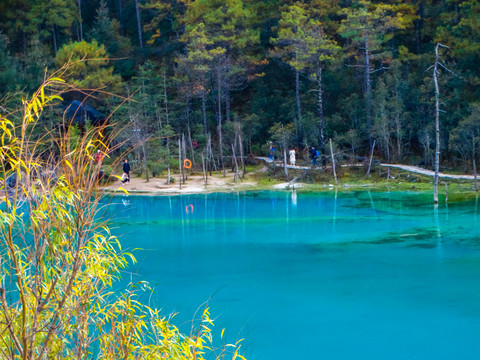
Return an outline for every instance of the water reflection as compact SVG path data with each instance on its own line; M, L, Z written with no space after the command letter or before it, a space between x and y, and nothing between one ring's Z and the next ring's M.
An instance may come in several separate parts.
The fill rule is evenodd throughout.
M123 233L122 246L147 249L136 254L139 262L132 270L156 286L156 301L165 311L178 310L180 314L176 321L181 325L188 322L199 305L214 294L211 304L219 328L227 327L234 335L246 338L245 345L250 359L311 359L315 350L320 358L342 360L359 358L373 360L388 359L471 359L480 357L477 335L480 328L480 295L477 282L480 277L479 230L476 226L478 197L472 201L432 207L430 194L361 192L353 193L334 192L317 194L294 192L266 192L154 197L129 197L130 205L127 211L120 198L109 207L117 233ZM279 346L278 340L287 337L289 341ZM393 349L392 339L401 344ZM375 342L375 347L364 346ZM344 346L347 337L350 346Z
M293 243L336 243L376 241L385 237L400 236L404 234L418 233L420 228L429 232L433 227L436 232L434 242L441 241L447 236L458 236L458 226L468 220L459 213L472 212L472 222L477 223L478 199L472 200L470 207L455 202L448 206L442 205L432 209L429 198L421 194L375 193L366 191L359 193L343 193L336 190L330 193L310 194L294 190L286 192L235 193L231 194L220 193L195 195L156 197L137 197L133 196L120 198L108 207L109 217L114 217L116 222L136 226L141 225L141 231L152 233L162 227L162 237L173 237L184 243L199 241L205 230L210 234L205 241L227 243L231 241L249 243L258 241L259 236L264 243L282 242ZM471 232L478 233L477 228L469 226ZM158 234L149 235L158 238Z

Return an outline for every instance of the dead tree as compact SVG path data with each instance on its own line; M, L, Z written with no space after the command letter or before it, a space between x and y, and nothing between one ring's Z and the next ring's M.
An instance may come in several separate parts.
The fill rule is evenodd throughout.
M430 68L433 68L433 78L435 89L435 162L434 166L435 170L434 179L434 187L433 191L434 195L434 203L438 205L438 191L439 173L440 151L440 120L439 116L440 112L440 102L439 97L440 95L438 82L439 66L450 72L443 63L440 58L439 53L439 47L449 48L437 42L435 49L435 64Z
M373 159L373 155L376 142L376 141L374 138L371 150L370 158L368 168L366 177L368 178L370 175L371 168Z
M331 158L332 164L332 168L334 176L335 181L335 185L338 185L337 177L336 172L335 161L333 149L331 137L329 140L330 144Z
M231 148L232 146L232 152L234 163L234 179L235 183L238 183L239 179L239 172L238 163L235 151L235 147L232 143Z

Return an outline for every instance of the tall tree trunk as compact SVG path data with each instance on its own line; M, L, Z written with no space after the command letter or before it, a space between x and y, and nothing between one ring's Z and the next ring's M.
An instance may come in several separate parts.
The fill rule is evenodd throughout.
M81 4L81 0L77 0L78 7L79 13L79 25L80 41L84 40L83 39L83 22L82 17Z
M210 133L208 134L207 149L207 161L208 163L210 176L212 176L212 169L214 169L216 170L215 160L213 155L212 142Z
M367 173L366 177L369 178L371 169L371 167L373 159L373 155L376 142L374 138L372 145L370 157Z
M239 180L239 176L238 165L236 154L235 151L235 147L232 143L231 148L232 146L232 156L234 163L234 180L237 184Z
M400 161L401 161L403 153L402 155L401 129L400 116L400 115L397 111L397 113L395 116L396 131L397 151L397 160Z
M192 140L191 133L190 122L188 122L187 125L188 144L188 145L190 148L192 158L192 162L193 170L195 167L195 150L193 146L193 142Z
M317 61L317 70L316 74L317 80L317 87L318 95L317 102L319 121L318 120L319 130L319 136L320 148L322 156L322 166L326 166L325 153L325 143L324 132L325 124L323 106L323 98L322 75L322 69L321 65L319 61Z
M440 112L439 105L439 89L437 76L438 72L439 52L439 43L436 44L435 51L435 62L433 72L433 77L435 88L435 141L436 139L435 148L435 160L434 191L434 203L438 205L438 191L439 169L440 147L440 135L439 112Z
M246 173L245 163L244 156L243 140L242 139L241 130L238 135L238 139L239 145L240 155L242 170L242 178L244 178Z
M140 15L139 3L138 1L140 0L135 0L136 12L137 23L139 39L139 45L142 50L143 48L143 44L142 29Z
M147 154L146 150L145 141L141 141L142 147L143 158L144 168L146 179L147 184L149 181L148 165L147 162Z
M300 88L299 90L300 84L299 77L300 75L299 70L295 69L295 87L296 95L297 115L296 124L295 128L296 132L296 136L297 144L299 141L300 135L300 123L302 115L301 105L300 98Z
M219 139L219 144L220 164L223 171L223 175L226 176L224 164L223 153L223 148L222 125L222 105L221 107L222 99L221 72L220 66L219 64L217 71L217 85L218 95L217 93L218 99L218 114L217 112L218 120L218 124L217 128Z
M182 154L181 156L182 151L181 140L179 136L178 143L178 149L179 175L179 188L181 189L183 179L183 175L182 171L183 167L182 160Z
M182 150L181 148L182 158L183 160L187 159L186 148L187 148L185 139L185 135L186 134L182 133L182 139L181 144ZM183 182L185 183L186 180L188 180L188 170L185 168L183 171Z
M22 36L23 50L24 54L27 54L27 43L25 31L22 30Z
M396 129L397 151L397 160L400 162L403 156L402 151L402 135L401 130L402 132L401 115L399 110L398 107L395 111L395 123ZM396 83L395 95L395 99L398 105L399 101L398 83Z
M121 35L125 35L123 20L123 5L122 0L118 0L119 12L119 19L120 29Z
M224 91L225 95L225 103L226 121L227 123L231 121L230 108L231 105L230 100L230 85L228 81L225 82L225 87Z
M170 159L171 156L170 151L170 144L171 143L167 142L167 182L165 183L170 184L171 180L171 176Z
M168 126L169 124L169 115L168 98L167 94L166 77L166 73L164 70L163 77L163 81L164 99L164 103L166 122Z
M53 27L53 31L52 32L53 36L54 48L55 55L57 54L58 50L56 34L56 27L54 23Z
M366 29L364 38L365 54L365 66L364 64L365 70L364 74L365 98L365 104L366 122L367 132L369 137L370 147L372 147L373 138L371 135L371 129L373 124L371 110L371 86L370 67L370 63L369 40L369 34L368 29Z
M283 159L284 171L285 179L288 180L288 173L287 160L286 145L284 145L283 148Z
M202 116L203 120L204 134L207 134L208 132L207 122L206 103L205 89L204 86L201 92L202 108Z

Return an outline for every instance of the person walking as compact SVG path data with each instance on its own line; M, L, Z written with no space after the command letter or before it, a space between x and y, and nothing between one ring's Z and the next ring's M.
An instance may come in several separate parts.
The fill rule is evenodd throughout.
M317 166L317 162L318 152L314 146L313 145L310 152L310 156L309 156L312 162L312 166Z
M125 158L123 165L123 171L125 175L126 173L126 182L130 182L130 165L127 158L126 160Z
M269 151L269 158L270 162L273 162L275 159L275 148L274 144L271 144Z
M296 153L294 149L292 148L289 152L290 164L293 166L297 165L296 164Z

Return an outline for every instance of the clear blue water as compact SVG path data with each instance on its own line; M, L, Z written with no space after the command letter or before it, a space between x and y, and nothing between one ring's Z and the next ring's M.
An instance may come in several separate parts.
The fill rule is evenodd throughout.
M150 300L166 313L179 312L173 321L187 332L196 310L211 297L209 306L218 332L225 327L228 341L244 338L245 353L249 360L326 359L330 360L359 359L379 360L390 359L478 359L480 355L480 233L477 200L444 205L434 212L430 194L406 193L365 193L336 193L307 194L287 192L266 192L155 197L116 197L108 207L108 214L113 217L114 233L120 234L124 248L143 248L135 253L139 263L130 268L133 274L125 274L125 281L144 279L155 286L156 291Z

